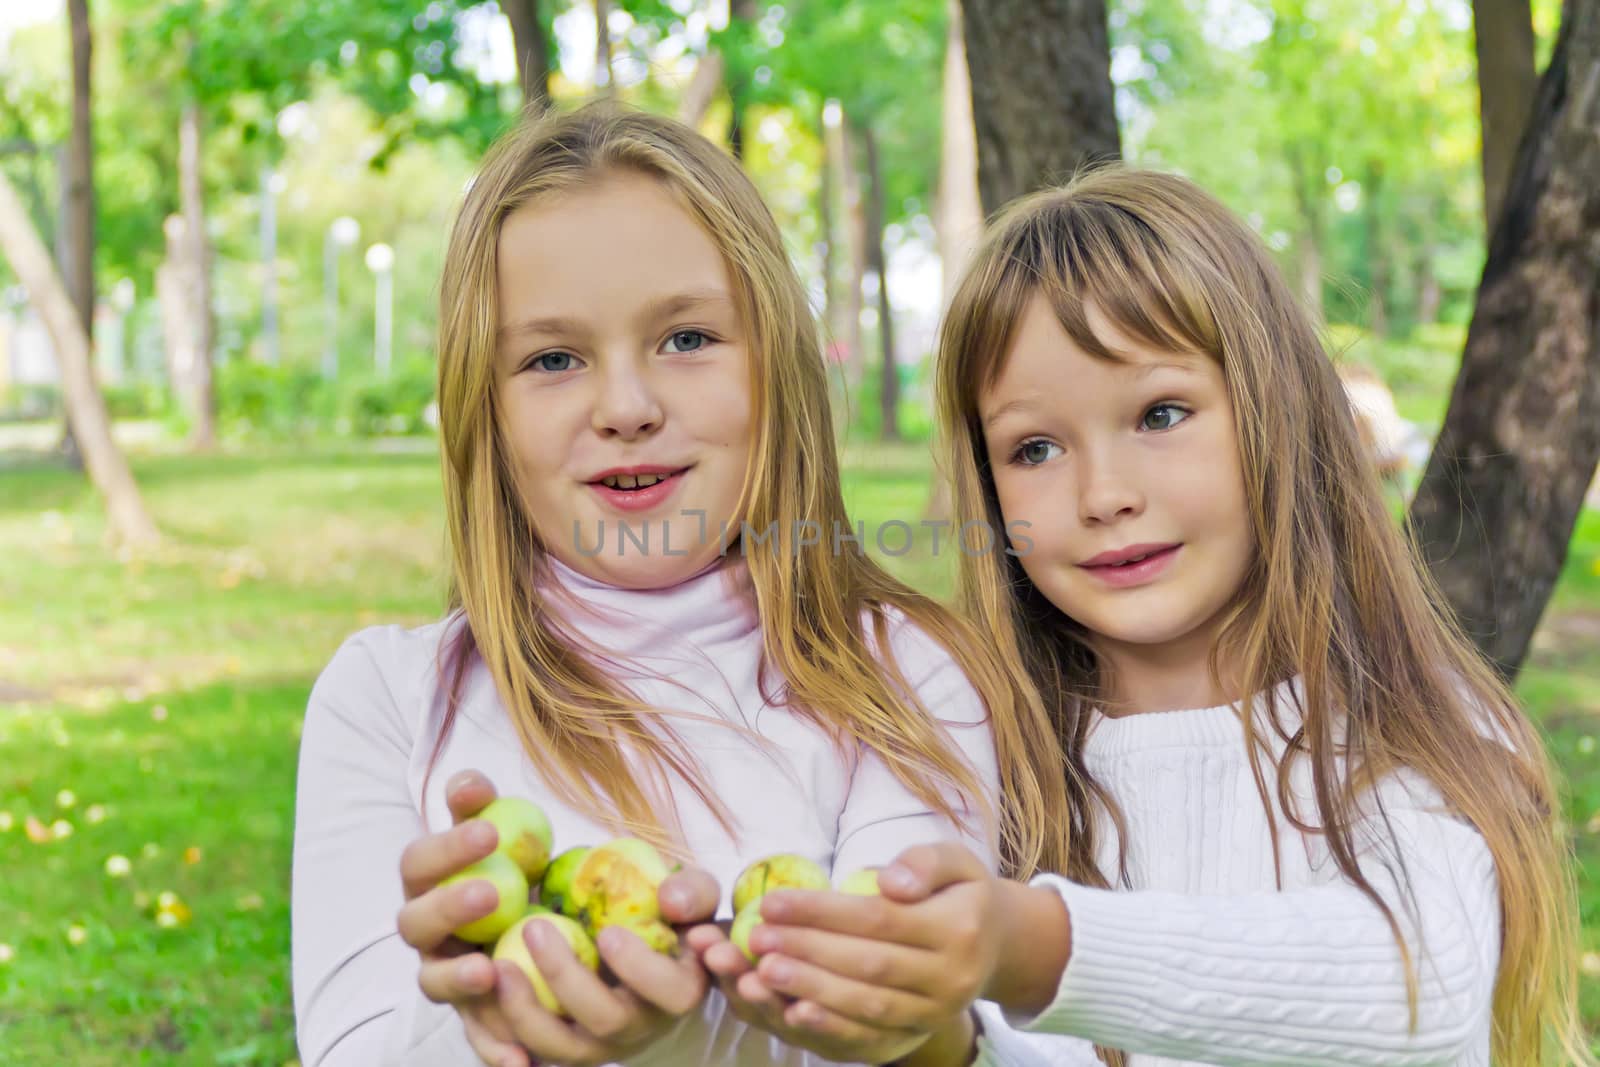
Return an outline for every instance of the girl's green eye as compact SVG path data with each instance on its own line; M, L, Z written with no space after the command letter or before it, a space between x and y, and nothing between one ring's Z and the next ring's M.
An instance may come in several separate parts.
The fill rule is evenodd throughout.
M1169 429L1178 424L1189 416L1188 412L1183 409L1171 404L1158 404L1147 410L1141 420L1142 429L1158 431Z
M547 353L536 358L530 366L548 372L560 372L571 368L574 357L570 353L560 352Z
M669 348L673 351L681 353L696 351L704 347L710 341L705 334L696 330L682 330L671 335L668 342ZM679 347L672 348L675 345Z
M1015 457L1027 465L1035 465L1042 463L1051 458L1050 450L1058 447L1050 442L1041 438L1024 442L1017 450Z

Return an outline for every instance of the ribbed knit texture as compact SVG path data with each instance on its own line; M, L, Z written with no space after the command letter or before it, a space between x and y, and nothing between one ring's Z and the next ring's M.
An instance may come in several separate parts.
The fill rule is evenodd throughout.
M1270 832L1245 751L1239 713L1225 707L1097 719L1085 752L1086 767L1116 797L1129 827L1128 889L1092 889L1049 874L1034 880L1061 893L1072 922L1072 952L1054 1002L1033 1020L1010 1016L1011 1024L1028 1033L1072 1035L1134 1052L1132 1067L1219 1064L1489 1065L1490 1001L1499 951L1499 906L1494 866L1486 844L1470 825L1443 812L1438 792L1413 773L1388 779L1377 790L1394 836L1369 817L1359 838L1363 873L1395 911L1420 969L1417 1029L1410 1032L1402 961L1389 925L1372 901L1342 877L1319 836L1300 834L1279 815L1283 888L1275 885ZM1082 1064L1082 1042L1020 1044L1002 1031L989 1044L984 1062ZM1315 825L1309 766L1300 762L1292 782L1300 816ZM1115 833L1104 823L1098 865L1117 884ZM1409 876L1417 910L1409 915L1394 872L1398 854ZM1276 808L1271 765L1266 778ZM1294 712L1279 705L1292 729Z

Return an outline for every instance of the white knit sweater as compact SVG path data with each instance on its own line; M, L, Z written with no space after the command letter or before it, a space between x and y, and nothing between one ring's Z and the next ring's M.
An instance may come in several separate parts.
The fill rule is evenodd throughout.
M1320 836L1301 834L1277 810L1283 887L1275 885L1271 836L1243 743L1242 720L1224 707L1097 719L1085 750L1085 766L1114 796L1128 823L1128 889L1096 890L1047 874L1033 882L1059 891L1072 919L1072 951L1054 1002L1035 1018L1005 1017L987 1005L980 1063L1010 1067L1091 1063L1086 1039L1131 1051L1132 1067L1172 1067L1179 1064L1382 1065L1488 1067L1491 997L1499 955L1500 917L1496 871L1485 841L1469 824L1442 811L1438 791L1411 773L1387 779L1377 791L1393 834L1371 817L1358 835L1363 874L1394 910L1420 968L1417 1027L1410 1032L1404 970L1390 927L1372 901L1343 878ZM1298 762L1292 793L1303 821L1316 824L1309 765ZM1117 884L1114 834L1104 820L1098 865ZM1416 904L1410 913L1394 875L1402 860ZM1278 807L1271 770L1266 766L1269 793ZM1280 697L1297 693L1294 683L1284 684ZM1278 756L1283 743L1268 731Z

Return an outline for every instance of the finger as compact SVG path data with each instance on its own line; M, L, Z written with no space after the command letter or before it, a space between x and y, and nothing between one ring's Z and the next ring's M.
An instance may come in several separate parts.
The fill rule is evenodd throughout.
M738 977L735 983L735 988L739 996L748 1003L757 1007L768 1008L782 1008L784 1000L764 982L754 970Z
M641 1003L625 990L612 988L579 961L566 940L548 921L532 921L524 928L523 935L534 963L556 999L570 1017L587 1033L607 1043L621 1042L644 1027L648 1021Z
M703 958L705 952L712 947L728 941L726 931L714 924L704 924L690 928L683 934L683 941L690 949Z
M422 952L432 952L464 925L493 912L497 906L498 896L492 884L483 879L473 879L466 882L445 887L436 887L407 902L398 913L396 924L403 941Z
M464 1018L464 1029L469 1044L483 1063L495 1067L531 1067L527 1054L513 1041L499 1039L490 1033L483 1024L469 1016Z
M460 957L437 960L425 960L420 967L418 982L422 992L429 1000L443 1004L458 1004L487 995L495 986L496 972L488 957L478 952Z
M685 1015L700 1003L706 991L706 973L695 954L678 957L666 956L653 950L640 938L630 931L617 927L600 930L597 943L601 957L614 975L643 1002L670 1015Z
M421 895L434 887L442 880L493 852L498 841L498 832L492 824L482 820L473 820L448 830L419 837L406 846L401 856L400 871L405 895L408 900Z
M751 948L763 957L774 954L789 957L858 982L932 996L950 986L951 959L945 954L874 939L859 938L806 927L782 927L762 923L751 932Z
M888 866L879 872L878 883L880 892L891 899L904 903L915 903L950 885L961 882L983 880L990 876L989 870L969 848L950 842L914 846L904 851Z
M457 773L447 783L445 789L446 800L454 821L459 824L475 815L497 797L497 791L487 777L475 770L466 770Z
M761 916L765 922L779 925L812 927L852 936L934 949L944 942L944 934L932 916L924 913L920 906L899 904L878 896L859 895L828 891L783 889L770 892L760 900Z
M868 1026L809 1001L800 1001L786 1007L782 1020L789 1027L826 1036L836 1041L858 1046L870 1044L880 1047L897 1039L904 1044L897 1046L895 1058L901 1057L922 1043L929 1035L925 1032L898 1030L885 1030Z
M753 969L753 965L740 949L724 939L720 942L710 946L701 956L702 962L708 971L721 978L733 979Z
M670 875L660 884L658 898L662 916L668 923L679 926L708 922L714 918L722 895L717 881L708 873L698 868L690 868Z
M869 984L835 974L805 962L781 956L767 956L762 959L756 973L764 984L777 994L799 1000L808 1000L841 1016L878 1029L924 1030L951 1016L951 1010L925 996L890 987Z
M607 1062L607 1051L599 1040L578 1030L554 1015L542 1005L526 975L512 963L502 961L497 964L500 1005L518 1043L525 1048L539 1061L598 1064Z

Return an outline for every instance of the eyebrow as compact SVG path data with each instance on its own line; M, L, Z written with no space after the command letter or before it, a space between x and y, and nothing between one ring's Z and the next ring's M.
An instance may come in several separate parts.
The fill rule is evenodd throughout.
M638 315L641 322L653 322L690 311L712 306L732 307L732 301L727 293L719 289L701 289L666 295L652 301ZM573 318L561 316L548 316L524 320L501 327L499 334L501 341L534 334L570 335L583 332L583 327Z
M1134 379L1141 380L1156 371L1164 369L1174 370L1192 375L1200 373L1197 368L1188 364L1170 361L1156 361L1135 368L1132 363L1123 363L1130 369L1135 369ZM983 425L986 429L991 428L1004 417L1015 412L1033 408L1036 397L1024 397L1007 402L983 419Z

